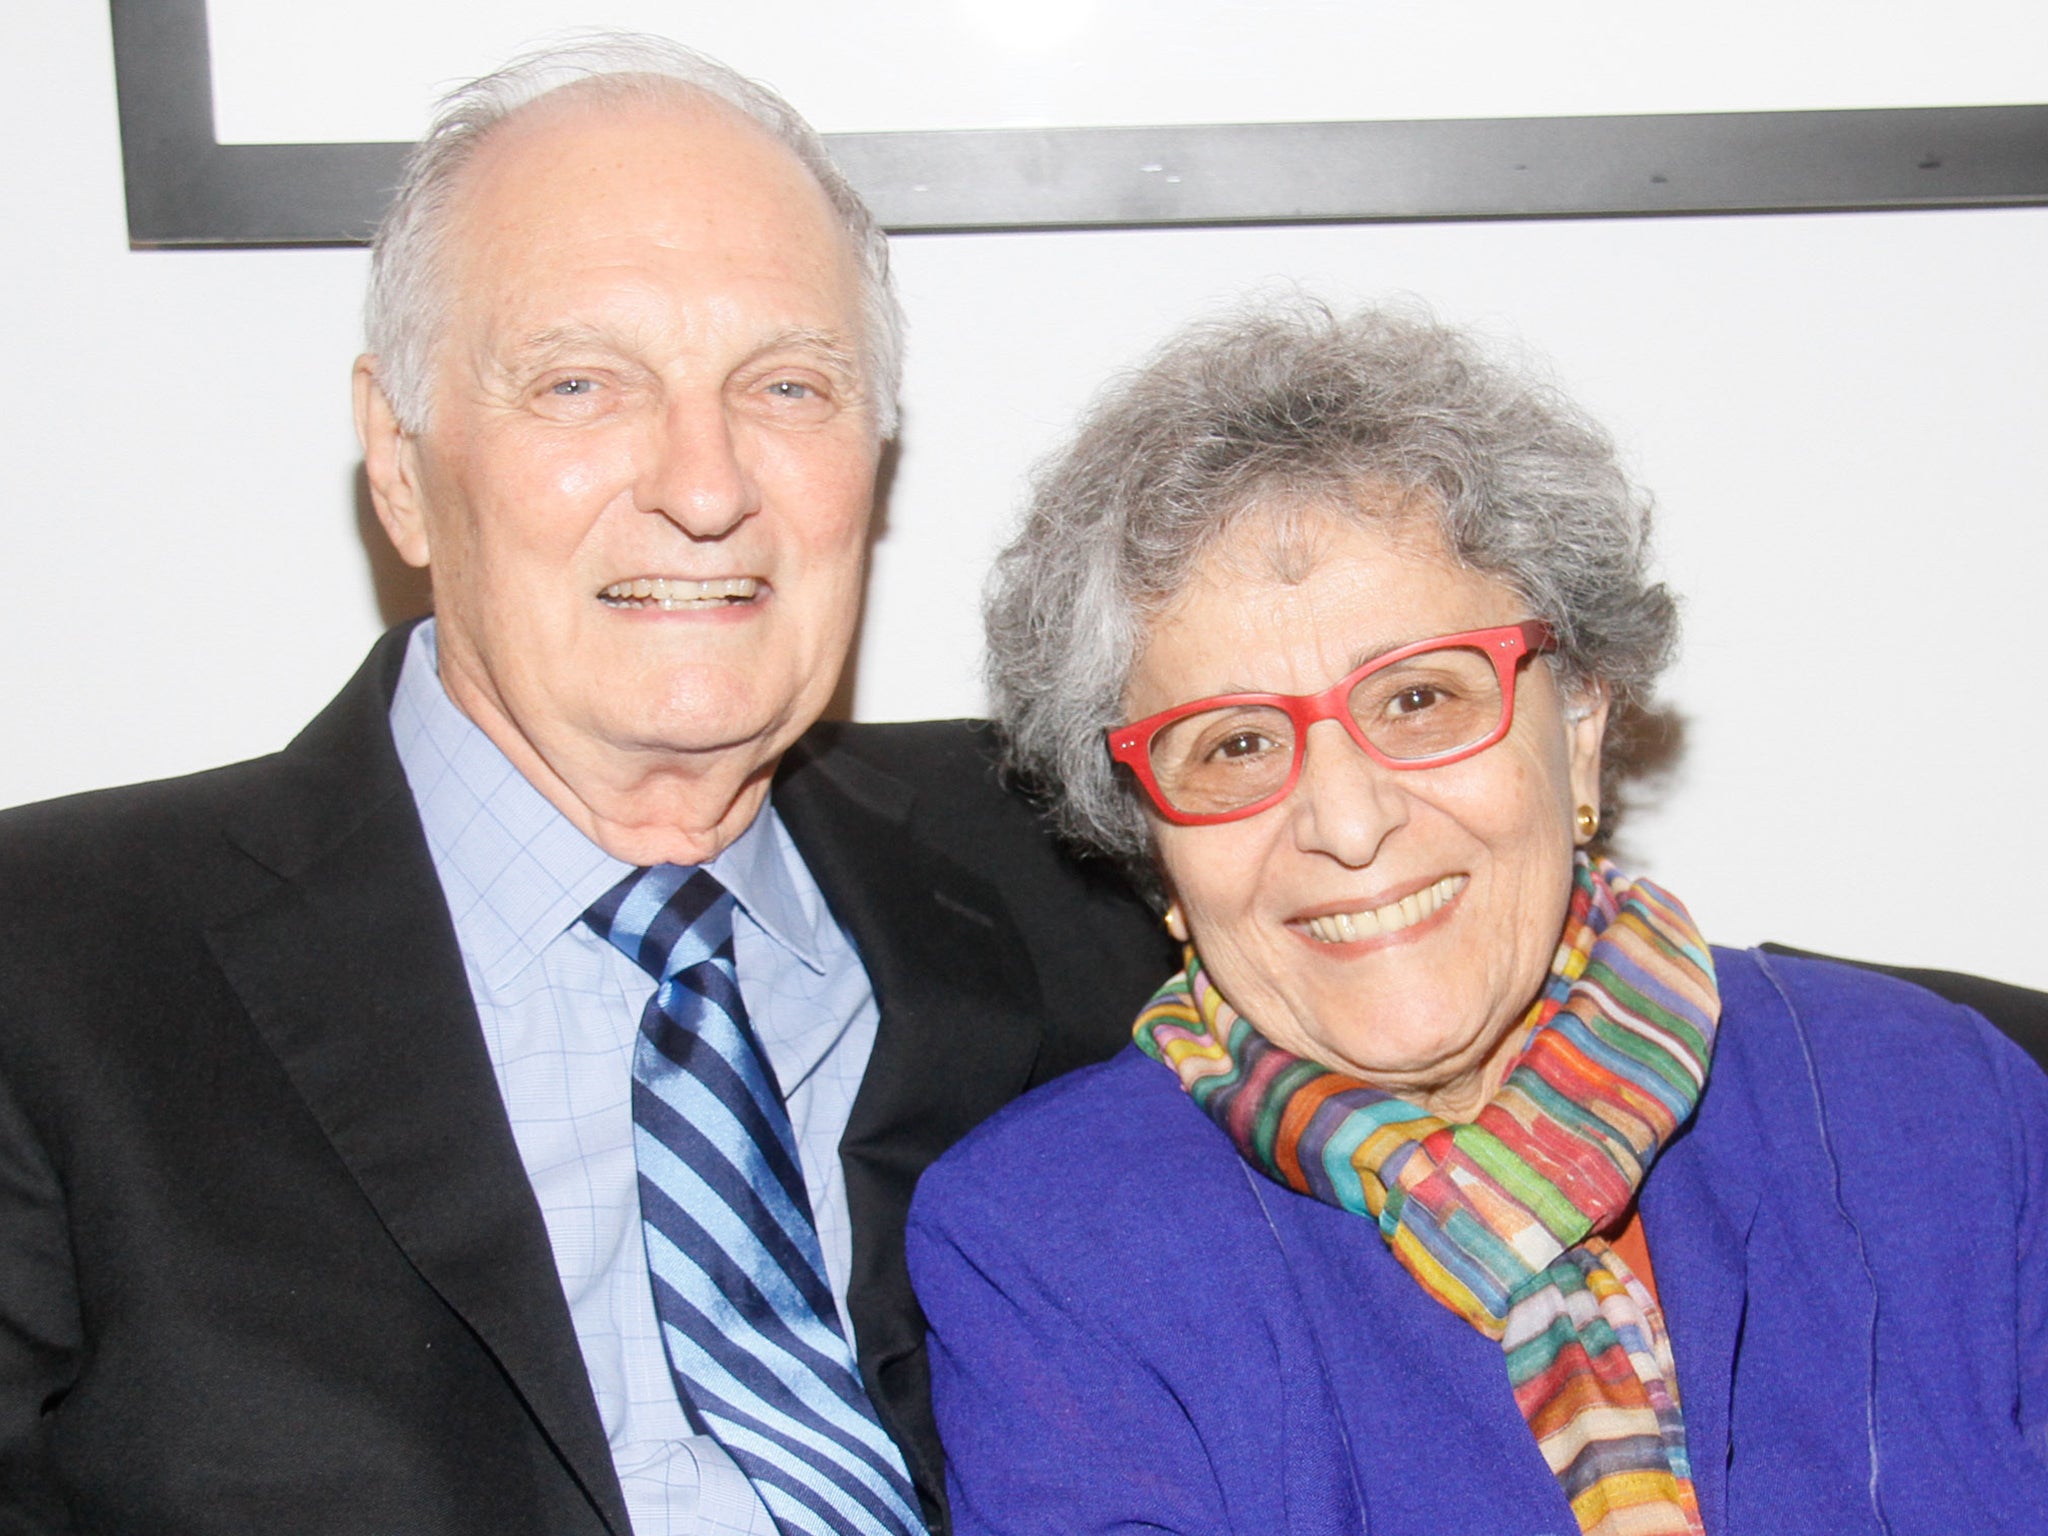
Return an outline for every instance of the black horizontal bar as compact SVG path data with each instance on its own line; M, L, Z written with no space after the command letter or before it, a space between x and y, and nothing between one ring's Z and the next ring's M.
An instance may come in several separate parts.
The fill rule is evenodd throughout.
M827 136L832 154L890 231L1703 214L2048 204L2048 105L1787 112L866 133ZM393 143L221 145L214 141L205 0L111 0L131 241L144 246L336 245L364 242L382 213L407 146Z

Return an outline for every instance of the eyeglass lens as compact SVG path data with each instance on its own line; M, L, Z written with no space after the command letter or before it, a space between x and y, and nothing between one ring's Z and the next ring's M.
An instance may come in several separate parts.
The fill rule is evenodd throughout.
M1478 648L1452 647L1423 653L1367 674L1351 690L1348 709L1360 733L1386 758L1403 763L1445 756L1486 739L1502 722L1503 698L1493 660ZM1162 795L1175 810L1190 815L1222 814L1273 795L1286 783L1298 751L1293 722L1284 710L1270 706L1224 706L1187 716L1157 731L1150 742L1149 765Z

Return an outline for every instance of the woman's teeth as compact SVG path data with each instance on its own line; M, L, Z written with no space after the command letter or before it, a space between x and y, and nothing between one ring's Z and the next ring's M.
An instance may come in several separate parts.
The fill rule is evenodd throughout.
M1371 938L1401 930L1420 922L1446 905L1467 883L1468 877L1462 874L1445 877L1432 885L1380 908L1350 913L1340 913L1310 919L1306 926L1313 937L1324 943L1339 943Z
M615 582L600 591L599 598L608 605L669 610L717 606L753 600L761 584L757 578L739 577L694 581L655 577Z

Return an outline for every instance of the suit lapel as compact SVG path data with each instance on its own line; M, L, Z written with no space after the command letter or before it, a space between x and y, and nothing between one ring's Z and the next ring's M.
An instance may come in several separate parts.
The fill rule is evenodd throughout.
M384 716L405 648L403 632L388 637L335 704L286 751L280 789L270 801L245 807L228 836L274 876L267 894L208 924L209 944L247 1011L380 1220L415 1268L492 1351L594 1506L620 1536L629 1524L543 1223L518 1154L481 1035L451 922Z
M919 838L911 826L914 796L907 785L855 759L806 742L791 753L775 786L775 804L832 911L857 945L881 1012L877 1039L841 1147L854 1239L849 1305L860 1364L878 1411L910 1461L913 1477L931 1505L944 1477L929 1402L923 1318L910 1288L901 1237L917 1177L942 1151L1028 1086L1041 1043L1042 1009L1035 980L999 891Z

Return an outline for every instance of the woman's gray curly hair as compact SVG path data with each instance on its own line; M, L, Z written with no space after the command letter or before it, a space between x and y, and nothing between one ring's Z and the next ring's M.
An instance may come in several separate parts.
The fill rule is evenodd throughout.
M1471 338L1414 308L1376 308L1343 317L1302 302L1252 310L1191 327L1096 399L1070 446L1040 468L1022 529L993 567L987 605L988 685L1014 771L1050 796L1062 831L1149 876L1149 836L1138 789L1109 759L1102 733L1124 720L1122 698L1151 621L1172 603L1223 531L1247 512L1312 510L1378 518L1392 504L1427 507L1457 560L1506 584L1558 638L1552 662L1568 697L1599 685L1610 699L1610 758L1676 645L1676 600L1648 575L1649 501L1622 472L1610 437L1550 384L1489 358Z

